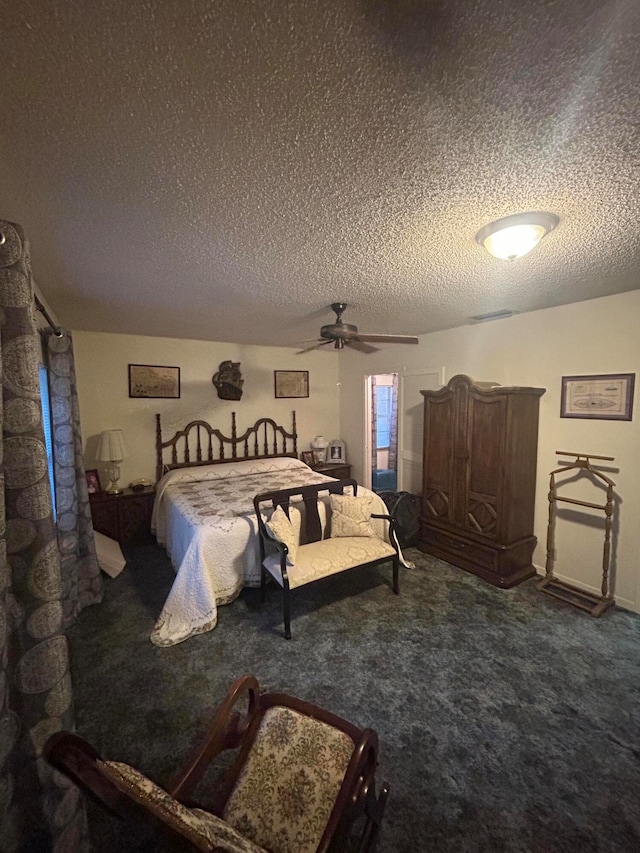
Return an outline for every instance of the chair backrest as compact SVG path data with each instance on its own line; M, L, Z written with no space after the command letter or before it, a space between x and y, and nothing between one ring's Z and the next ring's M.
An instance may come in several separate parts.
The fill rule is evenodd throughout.
M274 510L278 506L282 507L288 517L291 504L304 503L304 516L305 534L304 541L309 543L319 541L322 537L322 526L318 506L318 501L323 493L336 494L343 494L345 489L349 487L353 489L353 495L357 496L357 482L353 479L342 479L288 489L284 489L262 493L254 498L254 508L260 530L264 533L264 525L263 508L268 506Z

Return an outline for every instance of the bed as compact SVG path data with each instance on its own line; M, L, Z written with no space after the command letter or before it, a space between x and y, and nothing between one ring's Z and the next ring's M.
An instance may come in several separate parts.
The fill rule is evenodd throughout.
M253 497L258 493L328 481L334 479L314 471L297 458L297 437L294 411L292 429L288 430L269 418L261 418L241 435L237 434L235 412L232 416L231 436L203 421L192 421L168 440L163 440L160 417L156 415L156 449L158 481L151 525L160 544L165 547L176 572L176 578L149 639L157 646L170 646L216 627L218 606L232 602L245 586L260 586L260 563L257 525L253 508ZM376 512L386 513L384 502L375 494ZM359 494L370 492L359 487Z

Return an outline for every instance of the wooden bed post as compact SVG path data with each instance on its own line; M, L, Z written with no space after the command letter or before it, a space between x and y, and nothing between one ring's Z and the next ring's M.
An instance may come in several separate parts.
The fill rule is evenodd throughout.
M232 449L232 459L236 459L237 455L236 438L237 440L236 419L236 413L232 411L232 442L233 440Z
M295 457L298 458L297 445L297 431L296 418L296 414L295 409L292 414L293 416L292 421L293 419L293 449L295 453Z
M162 440L160 419L161 415L157 412L156 416L156 482L159 481L162 475Z

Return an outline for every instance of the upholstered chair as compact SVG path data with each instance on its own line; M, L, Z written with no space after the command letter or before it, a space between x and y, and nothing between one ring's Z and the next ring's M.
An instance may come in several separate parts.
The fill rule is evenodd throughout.
M119 817L144 824L157 842L154 850L167 849L162 841L177 849L239 853L332 853L339 851L374 851L389 789L384 783L376 796L375 783L378 744L376 732L368 728L362 729L324 709L288 695L260 691L255 677L248 675L237 680L230 689L205 736L166 786L161 786L122 761L105 760L80 736L64 731L51 736L44 753L50 763ZM210 764L225 750L237 751L221 786L215 791L207 791L203 778Z

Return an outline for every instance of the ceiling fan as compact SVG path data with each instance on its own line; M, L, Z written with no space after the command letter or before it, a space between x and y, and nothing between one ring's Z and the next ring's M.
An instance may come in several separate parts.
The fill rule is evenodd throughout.
M359 333L356 326L342 322L342 314L347 307L347 303L337 302L331 304L331 308L337 314L335 323L322 326L320 332L320 338L312 346L297 352L301 354L333 343L336 349L342 349L347 346L366 353L372 353L378 351L378 347L369 346L369 343L387 343L418 344L418 338L413 336L378 334L369 334Z

